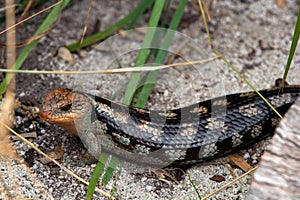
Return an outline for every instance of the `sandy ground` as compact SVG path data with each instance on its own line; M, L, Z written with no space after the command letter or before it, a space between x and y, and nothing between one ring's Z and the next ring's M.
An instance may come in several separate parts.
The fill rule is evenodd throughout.
M281 8L272 0L250 1L213 1L210 10L212 19L209 24L214 46L255 86L260 89L271 87L276 79L282 76L287 58L297 16L298 6L296 1L288 1L285 8ZM134 37L124 41L122 36L114 36L111 43L105 42L96 47L83 50L78 54L73 54L75 65L70 65L64 60L54 54L59 48L78 39L82 31L88 6L85 1L79 1L62 13L60 22L40 43L23 65L22 69L65 70L81 69L79 70L113 68L117 65L116 58L124 66L132 66L137 51L128 51L130 45L139 44L139 37ZM187 171L187 175L177 184L173 182L163 182L154 177L147 168L140 167L134 164L125 162L120 176L115 175L114 179L106 187L98 186L108 192L114 189L121 199L198 199L197 194L191 183L190 178L195 185L201 197L205 196L243 173L240 169L233 166L233 176L226 166L227 157L210 162L196 165ZM179 69L164 70L159 76L157 83L152 93L147 106L152 109L160 109L175 108L225 93L232 93L251 90L228 66L218 59L209 65L195 65L192 69L187 67ZM104 97L109 97L128 80L129 75L65 76L53 76L19 74L17 78L18 82L17 96L23 104L39 106L44 95L49 91L59 87L66 86L78 89L83 88L94 94ZM16 130L23 133L33 131L37 132L37 137L30 140L45 152L51 152L55 147L63 146L64 152L62 163L88 181L95 164L84 148L79 139L53 124L44 123L37 119L29 119L17 115L17 125ZM52 164L42 164L38 158L42 157L21 142L16 140L15 144L19 152L39 178L46 186L55 199L84 199L87 187L68 175L56 166ZM179 31L184 34L183 38L191 38L189 45L176 49L182 43L180 39L174 42L174 48L182 54L184 60L197 60L207 58L214 55L210 50L202 21L199 17L198 10L195 3L190 3L184 16ZM103 1L95 3L90 18L88 34L94 30L102 30L125 15L134 7L131 1ZM209 199L245 199L251 180L251 176L247 176ZM241 151L237 153L251 160L251 164L256 164L266 144L262 142L247 150ZM299 54L298 50L293 61L293 65L288 78L288 83L299 84ZM215 175L221 175L226 180L219 183L209 179ZM145 26L150 13L138 22L140 26ZM93 199L105 199L99 194L95 194ZM80 59L82 54L86 55L86 59ZM116 100L120 100L120 96L116 96ZM111 52L118 56L112 57ZM22 27L25 32L27 27Z

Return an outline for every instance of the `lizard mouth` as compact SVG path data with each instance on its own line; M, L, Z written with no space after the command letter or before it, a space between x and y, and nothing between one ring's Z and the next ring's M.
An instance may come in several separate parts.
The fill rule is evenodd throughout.
M39 115L41 119L47 121L56 123L65 129L72 133L76 135L78 135L78 132L76 128L74 119L77 117L71 114L60 115L58 116L52 115L52 112L48 111L44 112L40 110Z
M53 122L57 122L55 123L59 122L70 121L74 121L75 118L77 118L79 117L74 114L69 114L71 113L67 114L68 113L60 114L53 114L53 112L49 111L42 111L42 109L40 109L39 113L39 117L43 120Z

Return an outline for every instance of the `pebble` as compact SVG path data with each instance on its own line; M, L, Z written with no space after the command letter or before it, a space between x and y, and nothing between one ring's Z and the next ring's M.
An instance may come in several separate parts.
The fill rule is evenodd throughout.
M249 159L250 158L250 154L247 152L246 152L243 157L245 160Z
M143 182L144 182L148 179L146 177L142 177L141 180Z
M149 193L151 191L153 187L149 185L148 186L147 184L146 189Z

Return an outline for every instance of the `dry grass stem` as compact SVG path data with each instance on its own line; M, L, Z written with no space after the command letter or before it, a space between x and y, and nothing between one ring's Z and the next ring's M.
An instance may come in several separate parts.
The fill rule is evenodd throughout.
M86 20L85 20L83 32L80 40L80 46L81 46L84 39L84 37L86 33L89 20L89 16L91 12L94 1L95 0L91 0L89 6L88 11L86 16Z
M211 58L195 61L185 62L176 63L167 65L157 66L137 67L131 67L115 69L100 70L82 71L56 71L36 70L25 70L5 69L0 69L0 72L14 72L18 73L37 74L62 74L66 75L79 74L108 74L119 73L136 72L151 71L168 68L171 67L178 67L188 65L199 64L212 61L218 59L219 57L220 56L216 56Z
M9 82L7 86L7 90L5 98L1 106L1 120L5 122L10 127L12 123L10 118L13 114L14 112L15 90L15 78L12 78L10 82ZM10 139L8 137L8 131L5 127L1 126L0 127L0 154L4 156L11 157L16 159L17 155L14 148L12 147ZM6 12L6 27L8 27L12 26L15 22L15 17L14 13L15 13L14 1L12 0L6 0L7 9ZM16 52L15 46L10 46L10 47L6 49L6 56L7 60L6 65L7 63L7 68L13 68L15 62ZM7 37L6 43L15 44L16 39L15 30L14 28L8 30L6 36L6 39Z

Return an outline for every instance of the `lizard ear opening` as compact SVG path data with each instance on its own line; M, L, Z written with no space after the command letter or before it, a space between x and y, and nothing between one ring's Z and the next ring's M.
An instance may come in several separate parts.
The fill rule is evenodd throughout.
M60 108L62 111L66 112L70 110L72 106L72 104L67 104L69 105L66 105Z

